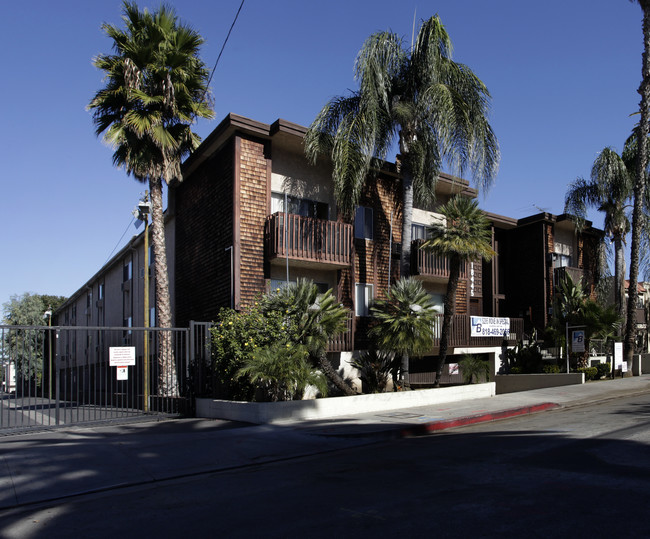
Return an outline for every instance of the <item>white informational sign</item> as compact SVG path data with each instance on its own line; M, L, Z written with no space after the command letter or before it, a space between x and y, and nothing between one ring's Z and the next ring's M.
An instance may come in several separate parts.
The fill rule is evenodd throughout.
M109 363L111 367L130 366L136 366L136 356L135 347L109 347Z
M623 360L623 342L614 342L614 369L621 369L625 368L625 373L627 369L627 364Z
M571 351L577 353L581 353L585 352L585 330L576 330L572 332L572 336Z
M510 323L510 319L508 318L487 317L471 316L471 330L470 337L509 337Z
M128 380L128 367L124 366L118 366L117 369L117 374L116 378L118 381L123 380Z
M459 364L457 363L452 363L448 364L449 371L449 375L454 375L459 374Z

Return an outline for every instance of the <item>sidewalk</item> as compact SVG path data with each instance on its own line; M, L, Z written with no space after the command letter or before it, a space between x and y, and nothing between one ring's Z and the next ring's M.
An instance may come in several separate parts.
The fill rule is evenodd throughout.
M452 427L561 407L568 407L636 394L650 392L650 374L645 376L501 395L491 398L366 414L350 415L329 420L294 422L277 425L252 426L217 420L197 419L170 420L70 428L0 437L0 509L67 498L76 495L109 490L295 458L369 444L391 437L416 435Z

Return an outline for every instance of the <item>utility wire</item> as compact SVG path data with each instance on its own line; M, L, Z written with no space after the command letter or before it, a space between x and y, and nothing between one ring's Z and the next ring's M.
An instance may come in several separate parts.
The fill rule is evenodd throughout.
M110 259L121 243L124 237L135 220L135 216L134 216L124 231L114 248L109 255L104 265L106 265Z
M242 9L245 0L242 0L238 10L236 14L228 32L215 63L210 75L207 86L209 87L215 72L220 59L223 53L232 31L235 25L239 15ZM207 92L207 89L203 96L204 100Z

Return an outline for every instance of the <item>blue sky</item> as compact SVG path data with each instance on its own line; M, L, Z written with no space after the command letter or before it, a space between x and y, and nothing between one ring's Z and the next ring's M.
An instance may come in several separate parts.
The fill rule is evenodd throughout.
M200 122L195 129L204 138L229 111L268 123L280 117L307 126L329 98L355 87L352 70L355 56L367 35L390 28L410 42L414 13L419 21L438 12L454 44L454 59L468 65L485 82L493 97L491 122L500 142L502 155L500 170L492 189L479 197L482 209L518 218L543 210L561 214L567 184L579 176L588 177L595 156L606 145L620 150L636 119L629 116L638 109L642 46L641 7L625 0L548 0L540 3L517 0L442 0L438 1L336 0L309 2L302 0L246 0L212 82L216 120ZM120 23L120 0L27 0L5 4L0 22L0 47L3 72L0 93L3 111L0 147L2 157L0 305L22 292L71 295L105 263L115 248L124 245L137 231L130 223L132 210L145 187L111 165L112 151L95 137L87 103L102 84L102 75L90 63L95 54L109 52L111 44L99 29L102 22ZM241 0L185 0L172 2L179 16L198 30L206 40L201 57L212 67ZM139 0L140 7L156 8L160 3ZM594 225L602 226L602 217L593 213Z

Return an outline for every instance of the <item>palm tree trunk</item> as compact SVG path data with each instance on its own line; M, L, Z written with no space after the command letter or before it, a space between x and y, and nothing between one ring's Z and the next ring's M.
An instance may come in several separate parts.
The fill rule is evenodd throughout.
M343 379L333 367L328 358L325 352L323 352L317 357L318 365L321 371L335 387L337 387L344 395L349 396L356 395L356 393Z
M401 367L401 373L402 389L410 389L409 365L409 354L405 352L402 356Z
M149 182L152 206L152 242L154 253L155 286L157 326L163 328L172 328L172 323L165 236L164 219L162 205L162 178L150 177ZM158 358L159 368L158 393L163 396L177 397L179 393L175 359L173 347L173 337L171 331L160 331L159 336Z
M628 305L624 349L625 360L630 363L632 360L635 346L636 334L635 308L637 299L636 288L638 277L641 229L643 225L643 217L642 212L645 195L645 171L647 163L647 152L648 122L650 118L650 0L638 0L643 12L643 34L644 48L642 60L642 80L638 91L641 96L640 109L640 121L638 133L638 152L636 174L634 189L634 202L632 222L631 258L630 267L630 286L628 296Z
M623 317L625 312L625 296L624 285L625 267L624 248L622 238L619 234L614 236L615 256L615 304L619 316Z
M439 354L434 387L439 387L443 367L446 361L451 323L455 312L456 295L459 283L461 262L458 256L450 256L450 270L446 296L444 302L444 308L443 321L440 338Z
M412 230L413 198L413 177L409 166L403 166L402 189L402 198L403 202L402 211L402 240L400 262L400 278L410 277Z

